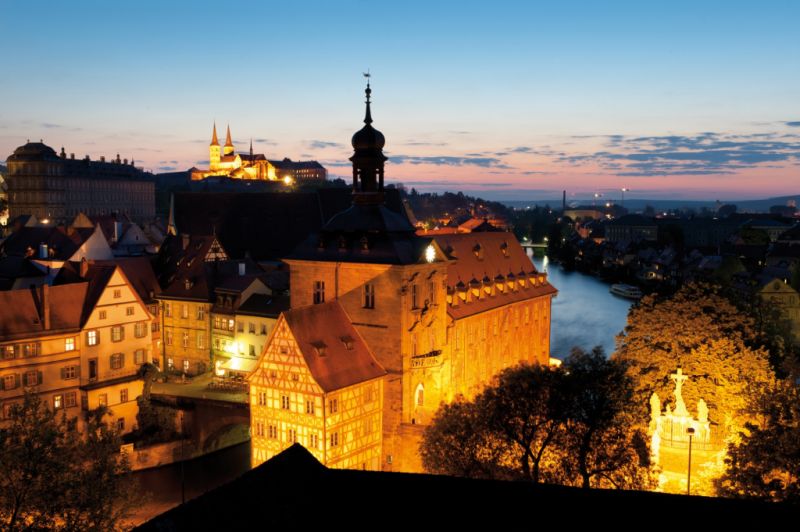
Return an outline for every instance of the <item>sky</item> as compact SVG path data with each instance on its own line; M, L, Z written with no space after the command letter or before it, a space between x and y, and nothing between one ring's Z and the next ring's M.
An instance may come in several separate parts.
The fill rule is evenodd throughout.
M255 151L270 158L317 159L335 176L349 177L350 136L363 124L365 70L372 74L374 126L386 135L387 179L423 191L462 191L493 199L559 198L563 189L573 198L599 194L615 200L627 188L626 198L742 199L800 193L800 2L676 1L409 1L193 2L140 0L112 2L0 0L0 58L0 162L30 138L79 156L134 158L137 165L158 173L207 166L212 124L230 125L237 151L247 152L252 137Z

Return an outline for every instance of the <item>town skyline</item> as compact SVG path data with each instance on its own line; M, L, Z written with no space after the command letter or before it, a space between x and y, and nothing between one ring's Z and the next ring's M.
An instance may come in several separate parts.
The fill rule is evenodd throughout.
M0 39L0 46L24 50L10 56L6 67L18 74L0 87L0 98L13 104L0 115L0 157L4 159L29 138L79 156L134 158L138 165L157 173L205 166L213 121L223 130L229 123L238 152L253 149L271 158L316 159L329 169L330 177L349 178L350 133L363 105L361 72L372 69L374 122L387 135L387 181L426 191L462 191L494 200L557 198L563 189L586 198L596 191L608 197L623 187L631 189L626 198L745 199L793 194L800 164L800 117L793 102L800 88L799 45L790 28L799 8L788 3L773 2L770 10L741 3L644 7L625 2L602 8L578 2L563 7L506 3L488 12L478 4L389 7L350 3L301 11L291 6L233 4L229 16L282 21L265 31L218 32L212 39L202 32L178 32L174 27L213 28L220 13L210 4L159 6L148 1L122 7L111 20L88 2L57 12L54 4L28 20L21 4L6 7L10 18L17 21Z

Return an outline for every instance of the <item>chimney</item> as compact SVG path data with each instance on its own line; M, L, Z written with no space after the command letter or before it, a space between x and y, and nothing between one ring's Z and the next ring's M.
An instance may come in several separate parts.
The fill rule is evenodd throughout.
M246 266L245 262L239 262L238 265L238 272L239 276L244 276L246 271Z
M190 235L189 235L185 233L181 235L182 237L182 249L185 250L189 247L190 241Z
M49 255L48 251L48 247L47 244L42 242L39 246L39 258L42 259L47 259Z
M46 283L42 285L42 306L43 324L44 330L50 330L50 322L49 289L49 285Z
M84 256L81 260L79 273L81 278L86 278L86 277L88 273L88 267L89 265L87 260Z

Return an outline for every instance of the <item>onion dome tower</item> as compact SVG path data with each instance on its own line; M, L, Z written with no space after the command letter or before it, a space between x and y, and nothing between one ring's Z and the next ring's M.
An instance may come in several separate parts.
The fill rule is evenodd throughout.
M368 80L365 91L366 99L366 108L364 122L365 126L354 134L351 142L355 152L349 160L353 163L353 183L354 203L362 205L375 205L382 204L384 200L384 164L387 159L384 155L382 150L385 144L385 138L383 134L372 126L371 107L371 88Z

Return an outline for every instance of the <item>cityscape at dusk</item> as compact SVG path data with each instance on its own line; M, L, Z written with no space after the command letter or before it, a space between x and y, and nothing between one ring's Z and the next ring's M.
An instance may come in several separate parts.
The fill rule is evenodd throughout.
M0 36L8 73L0 89L5 104L0 120L0 159L30 138L79 155L112 157L119 152L152 172L178 171L207 164L204 151L214 121L223 128L229 123L238 147L253 141L256 152L320 160L334 175L347 176L347 123L362 103L350 97L368 68L373 74L383 131L395 140L388 150L388 180L426 191L461 190L500 200L558 198L562 189L579 198L630 187L630 197L728 200L793 194L800 157L800 115L795 104L800 87L800 43L794 34L800 8L794 2L676 2L647 4L625 1L599 4L591 2L459 2L386 4L361 2L255 3L168 2L142 1L105 9L97 2L45 3L33 18L23 2L4 2L5 20L13 21Z
M0 531L347 529L529 529L537 525L637 531L655 521L711 530L782 526L796 518L800 497L800 181L800 5L794 2L466 1L379 3L358 0L335 2L43 2L1 1L5 76L0 84L0 405Z

